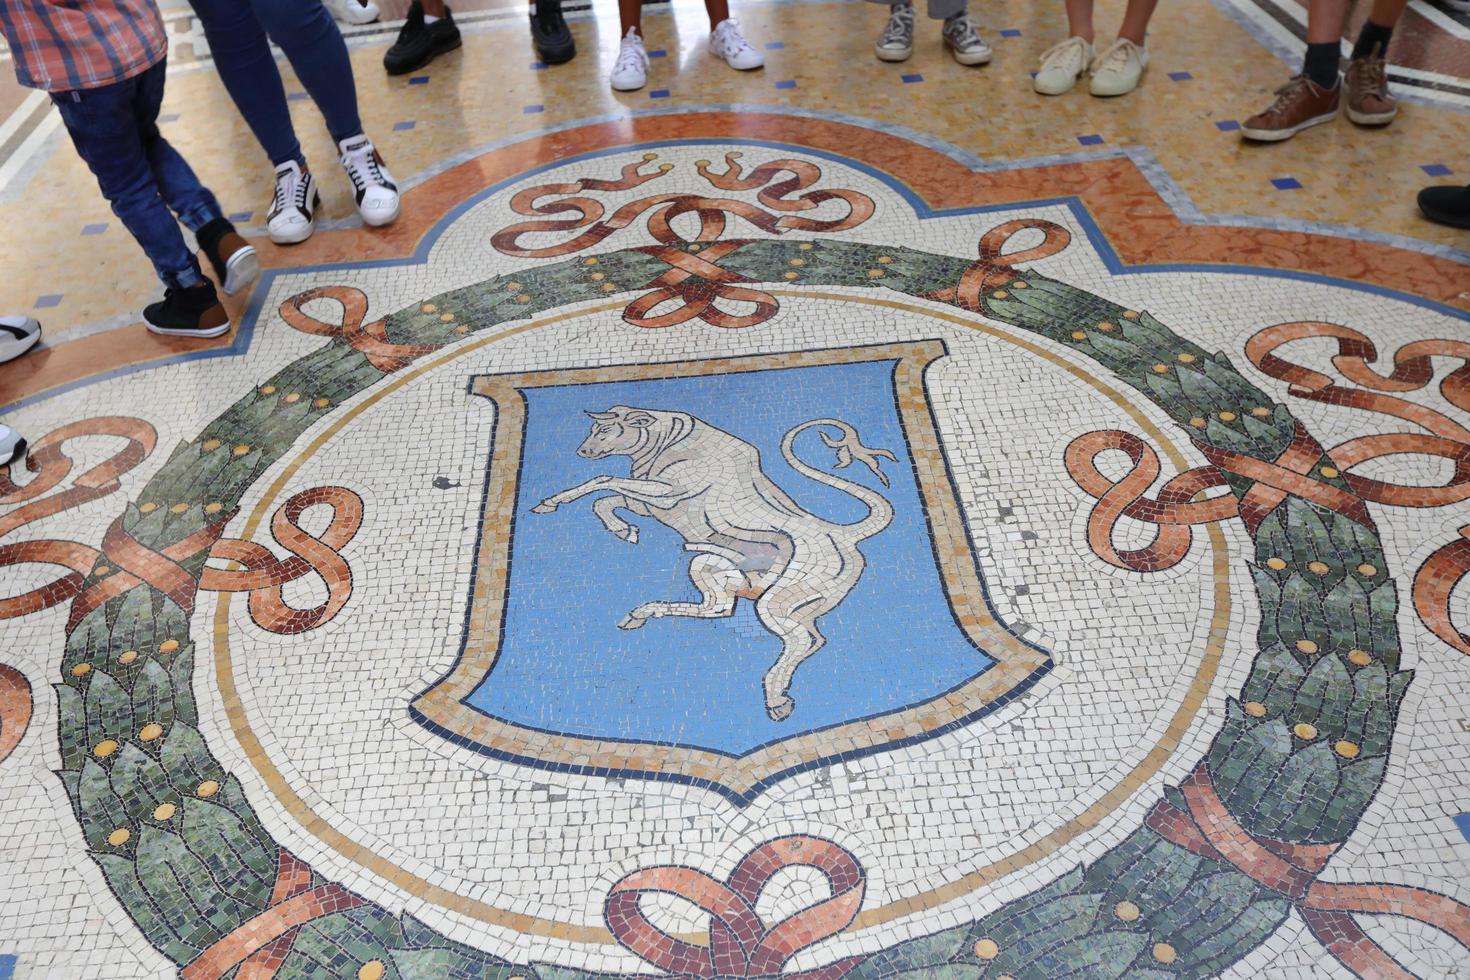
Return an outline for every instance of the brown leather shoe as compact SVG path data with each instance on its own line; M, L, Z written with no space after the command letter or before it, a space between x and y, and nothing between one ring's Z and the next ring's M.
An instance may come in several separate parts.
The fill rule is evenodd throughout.
M1341 88L1322 89L1303 74L1293 78L1276 92L1277 99L1264 111L1248 119L1242 124L1241 133L1244 138L1257 141L1280 141L1285 140L1314 125L1331 121L1337 113Z
M1398 105L1389 92L1386 74L1387 62L1384 56L1372 57L1367 56L1351 61L1345 74L1345 86L1347 91L1346 114L1353 123L1364 126L1381 126L1389 124L1397 115Z

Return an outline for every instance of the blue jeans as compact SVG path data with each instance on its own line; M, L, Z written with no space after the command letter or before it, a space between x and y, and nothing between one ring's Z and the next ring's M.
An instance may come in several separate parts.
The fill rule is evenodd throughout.
M306 164L291 120L283 85L266 35L285 52L295 72L321 112L333 139L338 142L362 132L351 65L343 37L321 0L189 0L202 25L222 81L245 120L275 167L291 160Z
M168 287L183 288L202 282L198 261L178 228L179 220L193 232L224 215L213 194L203 186L184 158L161 136L157 124L165 83L165 62L161 62L133 78L99 88L52 93L52 98L81 158L89 165L113 211L149 257L160 280Z

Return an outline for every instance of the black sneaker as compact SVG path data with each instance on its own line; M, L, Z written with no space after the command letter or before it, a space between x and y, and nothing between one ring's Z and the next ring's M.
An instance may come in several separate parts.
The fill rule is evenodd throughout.
M228 332L230 328L229 316L219 301L214 285L206 280L195 286L186 288L168 288L163 301L151 304L144 309L144 320L149 331L161 335L204 338L214 338Z
M231 222L222 217L209 222L197 232L196 237L200 248L208 259L225 294L233 295L253 283L260 273L259 261L254 249L240 236Z
M1457 228L1470 228L1470 187L1436 186L1423 189L1418 196L1419 207L1426 217L1432 221Z
M562 14L560 0L537 0L530 15L530 25L533 44L540 60L549 65L561 64L570 61L576 52L574 40Z
M439 55L461 47L461 35L453 20L452 13L446 6L445 15L431 24L425 24L423 8L419 0L413 0L397 40L384 54L384 66L389 75L405 74L423 67Z

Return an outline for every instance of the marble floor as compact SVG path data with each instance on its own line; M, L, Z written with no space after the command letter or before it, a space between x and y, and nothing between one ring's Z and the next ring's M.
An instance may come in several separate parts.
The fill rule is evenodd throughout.
M1296 68L1305 38L1301 0L1164 0L1143 85L1124 99L1035 95L1028 73L1065 31L1058 2L975 0L994 63L966 69L947 57L929 21L909 63L873 59L882 8L820 0L737 3L767 67L739 75L709 58L698 5L648 6L651 81L641 93L609 91L617 12L604 2L568 5L579 57L553 69L535 62L521 4L465 0L463 49L410 76L387 78L379 63L407 4L383 2L383 23L347 28L365 122L405 190L402 218L383 230L362 227L310 100L291 99L308 157L321 161L323 216L310 242L278 248L264 234L271 171L225 95L188 6L164 0L172 50L163 125L261 253L262 280L230 303L233 331L202 344L148 334L138 311L162 292L41 97L0 81L0 306L42 320L45 345L0 368L0 417L32 440L31 458L0 475L0 977L713 978L1470 978L1470 234L1424 221L1413 202L1420 186L1470 181L1470 15L1441 0L1413 0L1396 37L1390 77L1404 109L1383 131L1336 121L1274 146L1245 145L1236 130ZM1103 0L1098 20L1111 31L1123 3Z

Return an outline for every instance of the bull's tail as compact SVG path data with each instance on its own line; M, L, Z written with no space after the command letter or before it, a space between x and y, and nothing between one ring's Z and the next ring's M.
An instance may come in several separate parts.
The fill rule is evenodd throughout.
M796 437L805 430L817 427L827 427L838 430L840 438L834 439L824 431L820 433L825 444L836 451L836 468L845 468L855 459L867 466L881 481L885 487L889 485L888 477L881 470L882 458L897 462L894 454L886 449L875 449L863 445L856 430L850 424L835 419L825 418L807 421L796 426L786 433L781 446L783 455L788 463L804 476L847 493L862 501L869 509L868 515L856 523L844 526L853 529L856 540L863 540L884 531L892 521L894 509L885 496L858 483L812 468L795 455L793 447Z

